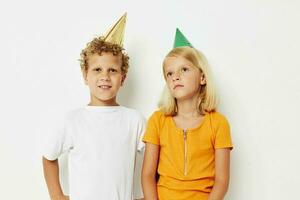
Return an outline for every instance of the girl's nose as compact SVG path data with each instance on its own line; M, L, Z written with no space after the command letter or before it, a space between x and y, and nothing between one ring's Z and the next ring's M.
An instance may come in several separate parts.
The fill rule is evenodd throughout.
M172 78L174 82L175 81L180 80L180 76L179 72L175 72L177 73L174 73Z

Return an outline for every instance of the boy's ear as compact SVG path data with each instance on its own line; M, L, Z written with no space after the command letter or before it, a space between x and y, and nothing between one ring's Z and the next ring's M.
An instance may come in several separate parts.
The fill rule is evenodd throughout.
M124 73L123 75L122 73L121 85L122 87L126 78L126 73Z
M84 81L85 84L87 85L88 84L87 79L87 73L85 69L81 69L82 74Z

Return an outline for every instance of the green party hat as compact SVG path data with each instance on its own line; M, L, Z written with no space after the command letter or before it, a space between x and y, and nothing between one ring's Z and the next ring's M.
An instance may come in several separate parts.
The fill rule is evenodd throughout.
M173 48L175 48L185 46L194 47L191 44L182 33L178 28L176 28L176 32Z

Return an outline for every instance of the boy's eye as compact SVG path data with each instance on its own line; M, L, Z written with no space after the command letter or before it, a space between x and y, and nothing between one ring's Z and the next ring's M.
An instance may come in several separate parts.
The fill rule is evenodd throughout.
M95 68L94 71L99 72L101 71L101 68Z
M109 71L114 73L118 71L117 70L113 68L112 68L110 69L109 70Z

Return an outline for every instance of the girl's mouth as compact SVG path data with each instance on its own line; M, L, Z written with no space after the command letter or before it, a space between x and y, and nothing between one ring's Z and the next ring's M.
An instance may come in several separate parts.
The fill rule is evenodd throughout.
M176 85L172 88L174 89L184 87L183 85Z

